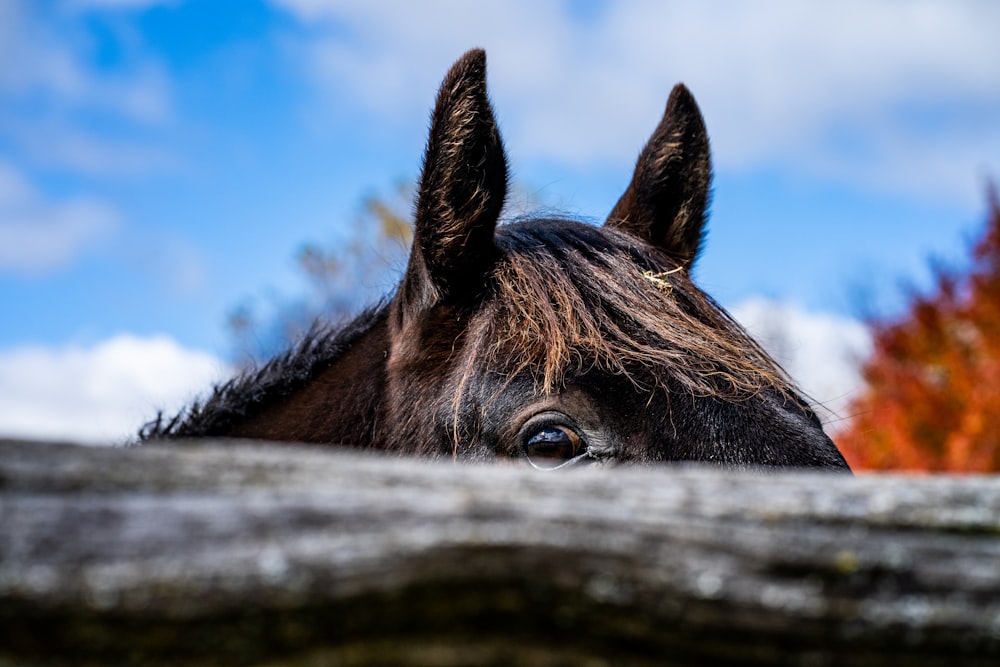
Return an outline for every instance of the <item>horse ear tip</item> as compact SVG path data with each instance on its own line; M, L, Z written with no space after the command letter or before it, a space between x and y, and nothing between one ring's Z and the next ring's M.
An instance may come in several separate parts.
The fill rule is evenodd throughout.
M473 48L468 51L460 58L456 61L451 70L453 75L461 77L474 76L477 78L484 78L486 67L486 51L481 48Z
M697 109L697 105L694 96L688 87L683 83L677 83L672 89L668 99L668 107L694 108Z
M707 141L707 134L704 120L700 108L692 94L685 84L677 83L673 88L669 96L663 118L663 123L672 128L685 128Z
M464 54L462 59L479 64L485 64L486 60L486 52L484 48L478 47L469 50Z

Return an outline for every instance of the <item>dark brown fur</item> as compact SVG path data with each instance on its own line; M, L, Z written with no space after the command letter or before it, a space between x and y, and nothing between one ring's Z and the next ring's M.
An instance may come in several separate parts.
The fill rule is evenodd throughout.
M169 422L158 421L145 428L142 438L211 435L339 444L401 452L486 459L538 457L552 439L565 450L544 454L543 462L702 460L734 465L813 466L845 469L845 462L789 379L741 327L691 281L690 269L701 250L711 174L707 133L693 97L682 85L672 91L664 117L639 158L632 181L602 228L562 219L531 219L496 227L507 188L507 161L486 90L484 52L471 51L455 64L441 87L432 120L416 208L414 240L407 272L394 296L341 331L316 330L298 349L216 390L212 397Z

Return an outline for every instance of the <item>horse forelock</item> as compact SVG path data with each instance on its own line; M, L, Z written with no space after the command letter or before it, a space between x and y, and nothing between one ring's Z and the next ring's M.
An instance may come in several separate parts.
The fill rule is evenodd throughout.
M666 387L681 387L694 394L740 400L769 388L785 394L793 391L789 378L743 328L690 280L687 271L650 246L623 232L564 220L534 220L502 226L496 235L501 254L491 280L491 293L479 314L479 322L468 331L464 376L484 367L502 368L509 377L528 371L539 390L547 394L561 387L570 372L583 373L592 369L626 377L641 388L650 382Z

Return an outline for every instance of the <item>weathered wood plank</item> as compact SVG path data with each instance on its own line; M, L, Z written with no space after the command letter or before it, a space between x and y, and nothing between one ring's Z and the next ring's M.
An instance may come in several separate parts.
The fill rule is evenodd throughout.
M467 465L365 456L335 449L213 442L121 450L2 441L0 448L0 664L611 664L1000 664L1000 477L847 477L802 473L760 474L695 468L593 469L549 474L516 466Z

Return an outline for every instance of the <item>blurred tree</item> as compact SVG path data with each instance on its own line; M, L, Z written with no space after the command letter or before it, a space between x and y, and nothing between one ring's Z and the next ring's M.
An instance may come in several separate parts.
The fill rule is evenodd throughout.
M234 342L236 362L239 366L248 367L270 358L298 340L319 320L333 324L344 323L365 307L391 294L405 270L413 232L412 211L415 191L412 184L401 182L386 195L376 194L366 197L346 236L327 246L314 243L303 244L297 253L296 264L308 282L304 295L292 298L272 293L263 301L246 301L229 312L227 326ZM508 195L505 217L517 217L542 208L539 193L515 183Z
M936 285L930 294L915 296L908 312L898 319L873 322L874 352L862 370L868 387L850 406L851 424L834 438L854 469L895 469L929 471L1000 471L1000 206L995 189L991 189L985 230L972 249L972 260L968 269L960 272L936 269Z
M228 315L228 328L235 342L239 364L247 366L268 358L302 337L317 319L336 324L346 321L365 306L390 293L405 268L412 235L411 209L413 193L411 185L399 184L387 195L370 195L363 200L360 213L355 218L346 237L326 247L312 242L303 244L296 255L296 264L307 281L308 288L304 295L294 298L271 295L262 310L260 304L242 303Z

